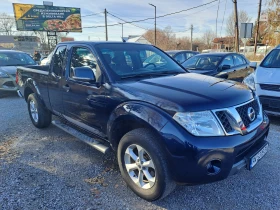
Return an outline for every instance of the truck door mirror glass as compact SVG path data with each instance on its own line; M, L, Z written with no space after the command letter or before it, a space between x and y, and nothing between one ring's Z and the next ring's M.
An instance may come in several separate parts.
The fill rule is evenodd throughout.
M91 68L84 66L86 67L77 67L73 69L74 76L72 78L79 81L88 82L95 82L96 80L93 70Z
M255 70L257 67L257 62L250 62L249 66Z
M222 68L222 70L226 70L231 68L231 66L229 65L223 65Z

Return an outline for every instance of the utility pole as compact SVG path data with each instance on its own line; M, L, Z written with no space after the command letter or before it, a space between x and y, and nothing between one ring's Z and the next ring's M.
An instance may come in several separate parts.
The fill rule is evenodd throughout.
M260 16L261 12L262 0L259 1L258 17L257 22L257 26L255 36L254 51L254 55L256 55L257 48L257 44L259 33L259 28Z
M154 35L154 44L156 47L156 6L154 5L149 3L149 5L153 6L155 9L155 22Z
M107 22L107 11L105 8L105 29L106 41L108 41L108 35Z
M238 17L237 4L237 0L233 0L234 6L235 22L235 48L236 52L239 52L239 32Z
M192 52L193 44L193 25L191 23L191 45L190 49Z

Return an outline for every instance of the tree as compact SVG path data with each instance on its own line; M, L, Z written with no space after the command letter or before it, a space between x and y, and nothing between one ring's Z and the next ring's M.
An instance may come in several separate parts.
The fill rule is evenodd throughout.
M229 36L233 36L231 37L235 36L235 19L234 12L232 12L230 16L227 18L227 22L226 24L227 26L226 31L228 35ZM249 16L247 12L243 10L239 10L238 13L238 20L239 26L238 26L240 29L241 23L248 23L250 22L252 18L250 17Z
M204 46L208 49L210 49L213 41L216 36L215 32L213 30L209 29L210 30L205 31L203 35L202 36L201 41L206 45Z
M13 33L13 31L12 30L15 25L15 21L13 17L5 13L1 13L0 16L0 33L6 35L12 35Z

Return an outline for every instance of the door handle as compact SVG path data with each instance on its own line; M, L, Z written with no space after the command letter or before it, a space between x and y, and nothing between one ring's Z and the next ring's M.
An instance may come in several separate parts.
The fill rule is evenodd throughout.
M62 86L65 91L68 92L69 92L70 88L71 87L67 84L63 86Z

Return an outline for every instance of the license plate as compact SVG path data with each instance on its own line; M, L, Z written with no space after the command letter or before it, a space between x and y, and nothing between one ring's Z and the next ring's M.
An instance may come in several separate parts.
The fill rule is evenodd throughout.
M263 156L267 153L268 149L268 144L266 145L255 155L251 158L250 163L250 169L252 169L258 162L262 157L263 159Z

